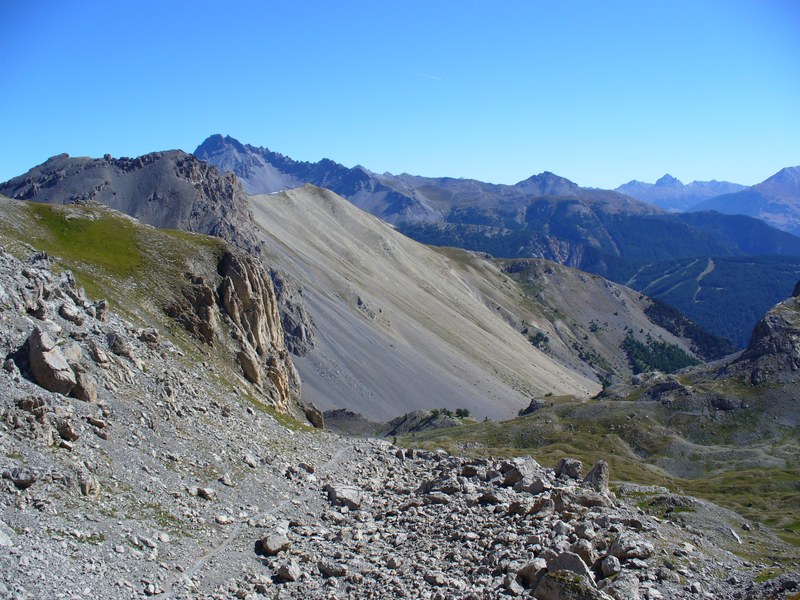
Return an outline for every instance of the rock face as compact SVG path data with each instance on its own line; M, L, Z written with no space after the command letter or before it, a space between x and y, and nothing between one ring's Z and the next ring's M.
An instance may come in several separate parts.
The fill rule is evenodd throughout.
M268 394L278 410L305 419L305 412L314 412L300 406L300 380L285 345L284 336L278 301L270 276L258 260L242 252L230 249L221 256L214 280L191 274L187 274L187 284L183 290L183 300L168 307L167 312L200 340L210 345L220 344L228 347L238 363L245 378Z
M755 369L759 369L763 373L794 372L800 368L800 298L796 294L790 298L778 304L772 309L758 322L753 331L750 341L746 349L734 364L748 364Z

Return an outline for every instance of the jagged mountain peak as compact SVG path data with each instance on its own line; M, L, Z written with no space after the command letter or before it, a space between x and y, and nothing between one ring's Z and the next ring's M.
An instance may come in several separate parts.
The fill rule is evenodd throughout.
M666 174L656 181L655 186L658 187L665 187L682 188L683 184L680 180L674 177L669 174Z

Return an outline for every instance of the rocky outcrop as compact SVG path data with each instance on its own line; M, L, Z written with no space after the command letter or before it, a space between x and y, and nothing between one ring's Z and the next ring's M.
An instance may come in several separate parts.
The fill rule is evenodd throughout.
M757 384L776 379L782 380L796 372L800 367L800 297L794 296L780 303L773 308L756 324L747 348L733 364L735 366L745 366L752 369L751 375L752 383Z
M263 392L279 411L303 419L308 418L318 426L323 424L312 408L300 404L300 380L285 345L284 334L277 296L270 275L257 259L229 247L223 254L217 266L217 273L209 277L189 273L181 298L165 310L203 343L228 348L232 357L238 364L244 377Z

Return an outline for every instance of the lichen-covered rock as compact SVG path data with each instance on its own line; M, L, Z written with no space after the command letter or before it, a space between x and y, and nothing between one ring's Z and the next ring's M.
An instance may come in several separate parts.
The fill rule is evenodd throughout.
M554 572L549 572L544 575L535 590L534 597L538 600L610 600L609 596L598 590L588 579L570 571L561 570Z

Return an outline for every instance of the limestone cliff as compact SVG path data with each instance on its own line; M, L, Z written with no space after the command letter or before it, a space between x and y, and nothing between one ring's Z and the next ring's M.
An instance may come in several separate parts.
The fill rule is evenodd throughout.
M206 344L227 348L240 368L243 376L265 394L280 412L297 416L304 416L315 422L315 409L300 404L300 380L285 345L284 334L278 300L271 276L257 259L229 247L222 254L214 274L187 273L181 298L167 308L167 313L178 321L197 338Z

